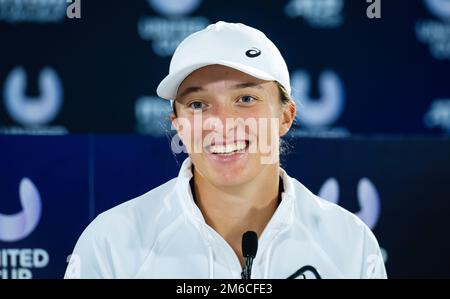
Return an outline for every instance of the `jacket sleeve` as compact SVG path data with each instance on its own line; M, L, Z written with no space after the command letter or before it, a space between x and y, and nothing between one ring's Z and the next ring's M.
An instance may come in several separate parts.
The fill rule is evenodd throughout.
M374 235L369 228L365 226L364 231L364 239L363 254L362 265L361 269L360 278L369 279L386 279L387 275L383 258L379 245Z
M95 220L91 222L81 235L77 242L74 250L68 261L68 266L66 270L64 278L67 279L84 279L107 278L114 278L113 275L109 246L106 237L106 227L102 223L100 214Z

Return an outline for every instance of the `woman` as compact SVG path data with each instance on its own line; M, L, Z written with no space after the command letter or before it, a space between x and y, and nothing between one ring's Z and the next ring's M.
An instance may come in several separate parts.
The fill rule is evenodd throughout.
M291 277L310 278L385 278L386 274L378 243L368 227L354 215L335 205L319 198L280 168L279 159L280 138L288 132L296 115L296 106L290 95L289 73L285 61L276 47L262 32L242 24L219 22L188 37L179 45L172 58L168 75L158 86L157 93L161 97L172 101L173 111L171 117L174 126L189 155L182 165L177 177L143 195L99 215L82 234L76 246L65 277L100 278L241 278L286 278ZM254 260L247 254L245 259L241 247L243 234L249 231L256 233L258 246Z

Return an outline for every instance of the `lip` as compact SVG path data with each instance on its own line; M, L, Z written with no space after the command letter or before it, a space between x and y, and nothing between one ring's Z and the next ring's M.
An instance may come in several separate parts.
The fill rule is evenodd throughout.
M209 154L210 152L211 154L210 150L211 146L218 145L222 145L224 146L238 143L239 142L245 142L247 145L246 149L248 148L250 141L248 140L234 140L236 141L215 142L214 141L210 144L205 146L204 147L205 152Z
M211 160L217 163L223 164L227 164L235 162L240 160L244 158L249 155L248 151L250 146L250 141L246 140L247 145L244 151L238 152L231 154L227 155L219 154L214 154L207 150L208 148L209 150L209 145L205 150L207 157Z

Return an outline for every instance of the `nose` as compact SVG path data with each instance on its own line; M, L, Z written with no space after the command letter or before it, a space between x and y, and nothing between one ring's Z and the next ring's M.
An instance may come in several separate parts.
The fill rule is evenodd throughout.
M212 130L218 133L222 134L226 134L231 131L235 129L237 125L235 121L237 117L236 113L231 106L225 103L217 101L213 106L207 118L208 125L206 127L207 130Z

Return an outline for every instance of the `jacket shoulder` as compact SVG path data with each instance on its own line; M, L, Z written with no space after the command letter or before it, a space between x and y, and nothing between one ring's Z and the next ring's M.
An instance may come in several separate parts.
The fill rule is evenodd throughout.
M132 277L141 262L148 253L158 235L158 231L162 230L179 216L179 208L175 203L175 187L176 179L172 179L142 195L118 205L98 215L85 229L78 240L71 257L79 261L81 271L70 271L70 263L66 273L67 278L79 276L83 278L118 278L122 276ZM129 256L130 250L133 250L133 257ZM120 263L120 260L128 262L126 264Z

